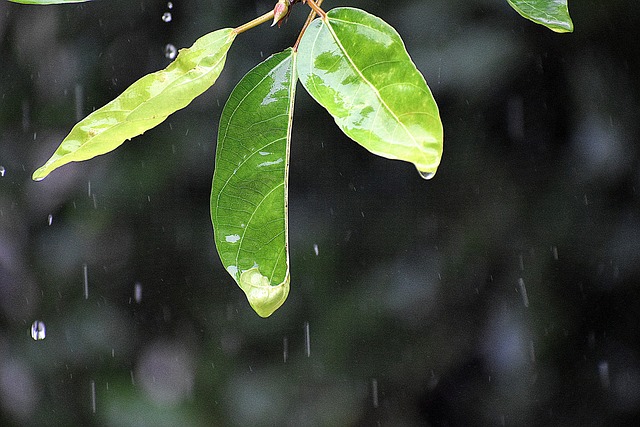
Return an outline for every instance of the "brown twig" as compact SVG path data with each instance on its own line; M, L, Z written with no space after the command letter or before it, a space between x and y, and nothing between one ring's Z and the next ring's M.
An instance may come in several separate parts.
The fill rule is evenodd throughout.
M308 27L314 19L316 16L316 12L312 7L312 11L310 12L308 17L300 32L298 37L293 47L293 51L297 51L298 47L303 35ZM324 0L316 0L315 5L319 8L323 1ZM326 13L325 16L326 18Z

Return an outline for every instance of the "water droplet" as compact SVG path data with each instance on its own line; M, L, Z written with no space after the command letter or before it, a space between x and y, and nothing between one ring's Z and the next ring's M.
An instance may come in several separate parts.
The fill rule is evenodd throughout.
M167 22L165 23L171 22L172 18L172 14L169 12L165 12L162 16L162 18L163 22Z
M435 172L419 171L418 171L421 178L428 180L432 179L435 175Z
M237 266L232 265L228 267L227 266L227 270L230 275L235 278L239 271Z
M137 282L136 282L134 286L134 301L135 299L136 303L140 303L141 302L142 294L142 287L141 283Z
M307 321L308 322L304 322L304 334L305 348L305 352L307 357L310 357L310 333L309 322Z
M53 216L54 215L50 214L48 216L48 225L51 226L53 221Z
M4 166L0 166L0 177L4 177L6 172L6 170Z
M172 2L168 2L167 4L167 8L169 9L173 9L173 4Z
M233 235L229 235L225 237L225 241L228 243L237 243L241 238L239 235L235 234Z
M313 247L315 255L318 256L319 254L319 249L318 244L314 244Z
M37 320L36 319L31 326L31 337L35 340L41 340L45 339L46 335L46 328L44 322Z
M88 287L88 269L87 264L83 264L83 282L84 288L83 286L84 292L84 299L88 299L89 290Z
M174 59L177 55L177 48L172 44L167 44L164 49L164 54L166 58L170 59Z

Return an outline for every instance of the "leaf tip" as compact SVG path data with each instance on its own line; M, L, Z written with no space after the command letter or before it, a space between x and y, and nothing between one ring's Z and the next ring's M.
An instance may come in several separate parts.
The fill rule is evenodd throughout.
M272 285L267 277L262 275L257 267L254 267L241 273L238 283L241 289L244 291L251 306L258 315L264 318L268 317L276 311L284 302L288 295L290 287L290 281L288 272L284 281L278 285Z
M564 22L561 23L561 25L553 27L548 27L551 28L554 32L559 33L571 33L574 31L574 27L573 22L569 19L568 21Z
M39 167L32 175L32 180L38 182L44 180L49 173L45 170L44 171L44 167Z

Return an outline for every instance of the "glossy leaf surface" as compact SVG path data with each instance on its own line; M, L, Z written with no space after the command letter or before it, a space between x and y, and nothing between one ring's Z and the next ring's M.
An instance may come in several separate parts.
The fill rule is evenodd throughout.
M302 83L307 90L334 118L339 127L351 138L373 153L387 158L404 160L414 164L423 177L429 178L435 173L442 155L443 131L437 106L424 78L410 58L400 37L394 29L382 20L362 10L350 8L337 8L328 12L326 20L316 19L309 27L303 37L299 47L298 72Z
M522 16L534 22L542 25L556 32L564 33L573 31L573 23L569 14L567 0L507 0L510 5Z
M187 106L192 100L213 85L223 69L227 52L236 36L232 29L223 29L208 34L197 40L189 49L181 49L176 59L163 70L146 75L134 83L115 99L77 123L46 164L34 172L33 180L43 180L50 172L61 166L71 162L86 160L113 150L125 141L143 133L161 123L172 113Z
M290 279L287 240L287 188L289 149L296 80L295 65L296 56L291 48L272 56L247 73L233 90L223 110L219 128L211 200L211 213L217 250L224 266L245 293L253 309L262 317L270 316L285 300L289 292Z
M23 4L45 5L54 4L59 4L78 3L92 1L90 0L8 0L11 2Z

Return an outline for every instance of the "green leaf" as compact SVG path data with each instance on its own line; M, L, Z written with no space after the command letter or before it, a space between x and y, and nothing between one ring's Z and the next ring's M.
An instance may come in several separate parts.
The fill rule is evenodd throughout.
M289 292L290 275L287 236L287 187L290 141L295 90L297 79L295 71L296 55L291 48L272 56L247 73L233 90L223 110L219 128L211 198L211 214L217 250L224 266L245 293L249 302L259 316L268 317L283 304Z
M563 33L573 31L573 23L569 14L567 0L507 0L510 5L522 16L538 24L540 24L556 32Z
M33 180L42 180L51 172L61 166L71 162L86 160L113 150L127 140L139 135L163 122L170 114L184 107L214 84L223 69L227 52L237 34L231 29L221 29L201 37L190 48L181 50L175 60L163 70L146 75L134 83L115 99L76 124L48 161L33 174Z
M351 138L373 153L387 158L404 160L413 163L424 178L430 178L435 174L442 155L443 132L437 106L424 78L410 58L400 37L394 29L382 20L361 10L352 8L337 8L327 12L327 20L317 19L311 24L304 35L299 47L298 73L305 88L334 118L339 127Z
M11 2L23 4L48 5L51 4L59 4L78 3L92 1L90 0L8 0Z

